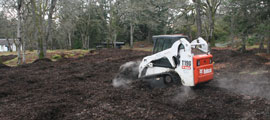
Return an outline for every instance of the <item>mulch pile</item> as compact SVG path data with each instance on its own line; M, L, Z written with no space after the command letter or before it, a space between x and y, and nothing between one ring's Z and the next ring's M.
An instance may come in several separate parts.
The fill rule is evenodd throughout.
M10 60L11 60L17 57L17 55L7 55L5 56L0 56L0 58L2 61L3 62Z

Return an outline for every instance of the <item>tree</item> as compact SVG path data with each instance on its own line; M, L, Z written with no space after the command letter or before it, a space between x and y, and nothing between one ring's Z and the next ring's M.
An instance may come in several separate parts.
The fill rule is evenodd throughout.
M195 4L196 14L196 18L197 32L197 37L200 37L202 33L202 28L201 13L201 0L193 0L193 1Z
M36 0L30 0L31 6L32 15L32 19L36 27L34 27L35 31L34 36L34 40L38 41L37 42L37 52L40 60L41 59L45 57L46 57L47 46L47 42L50 41L51 41L51 29L54 10L57 2L57 0L50 0L50 4L49 5L49 0L38 0L36 3ZM47 23L45 20L45 16L47 16ZM51 7L48 7L49 6Z
M22 44L24 43L21 37L21 28L22 14L21 12L23 4L23 0L17 0L17 16L18 20L17 25L17 38L19 42L18 49L17 47L18 53L18 64L21 64L25 62L25 57L23 54L23 60L22 58L21 49L23 45Z
M51 0L51 4L49 9L48 20L47 19L48 23L46 31L46 35L44 37L44 41L43 46L44 44L43 51L44 56L46 56L47 47L47 43L48 41L52 41L51 32L52 23L52 19L54 11L57 1L58 0Z
M59 17L59 28L56 30L59 32L57 38L58 44L61 46L60 49L66 48L67 49L72 49L74 33L76 28L76 21L80 13L80 5L79 7L80 2L75 0L61 0L63 1L59 1L59 5L62 6L59 10L59 12L57 13ZM53 44L52 42L51 44Z
M130 47L133 48L134 36L135 25L138 23L139 12L140 10L140 5L139 7L140 2L133 0L120 0L117 2L119 2L118 4L120 8L119 8L117 13L119 14L121 22L125 23L127 25L128 23L130 34L129 32L130 36Z
M209 35L208 39L211 44L212 47L216 46L215 45L215 41L213 36L215 23L215 17L217 10L221 3L221 0L206 0L206 5L205 3L204 8L206 12L205 12L207 16L208 20Z

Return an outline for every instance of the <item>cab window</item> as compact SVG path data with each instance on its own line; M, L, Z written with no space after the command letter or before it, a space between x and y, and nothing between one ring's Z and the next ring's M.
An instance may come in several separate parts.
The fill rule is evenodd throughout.
M181 43L179 48L181 49L179 50L184 49L185 49L184 45L182 44Z
M158 52L162 51L164 42L164 40L165 39L162 38L158 39L157 43L158 41L159 44L157 46L157 52Z
M165 50L171 47L172 45L172 40L171 39L168 39L164 40L163 50Z
M156 39L153 52L156 53L157 53L157 51L158 47L157 47L159 44L158 40L160 39Z

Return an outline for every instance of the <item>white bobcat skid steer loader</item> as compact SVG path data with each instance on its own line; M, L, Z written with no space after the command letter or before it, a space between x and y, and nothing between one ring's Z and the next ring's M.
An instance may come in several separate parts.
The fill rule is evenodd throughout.
M194 40L190 43L187 37L182 35L160 35L158 36L153 36L154 43L153 54L144 58L143 59L139 67L139 78L156 78L156 80L162 79L166 85L167 84L181 82L185 86L195 86L200 83L206 82L212 80L214 75L213 71L212 56L208 50L208 46L206 41L200 37L198 39ZM201 53L199 54L195 53L196 51Z

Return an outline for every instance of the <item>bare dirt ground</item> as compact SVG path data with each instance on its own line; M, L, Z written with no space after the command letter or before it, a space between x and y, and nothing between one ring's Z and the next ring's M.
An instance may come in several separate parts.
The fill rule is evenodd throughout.
M208 84L202 85L195 89L190 89L189 87L175 86L164 88L152 88L146 83L139 81L134 82L127 88L115 88L112 84L112 80L117 74L120 66L126 62L139 60L151 53L139 51L107 49L93 52L82 58L70 59L63 59L53 63L49 59L39 60L33 63L17 67L0 69L0 119L7 120L14 120L21 119L25 120L72 119L135 119L153 119L151 120L179 119L270 119L270 102L269 98L270 78L269 74L270 66L265 64L269 61L254 54L252 51L241 55L239 52L225 49L214 49L213 52L215 64L215 79ZM246 90L258 92L251 93Z

